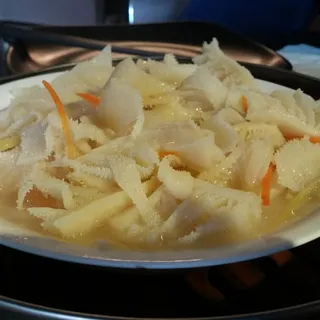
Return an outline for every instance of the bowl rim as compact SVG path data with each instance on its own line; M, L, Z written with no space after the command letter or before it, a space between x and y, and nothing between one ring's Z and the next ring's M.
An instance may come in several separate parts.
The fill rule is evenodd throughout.
M41 256L74 263L93 265L103 267L109 267L139 269L177 269L203 267L249 260L268 255L297 246L304 244L316 238L307 234L308 226L314 225L314 221L308 221L301 227L306 233L306 237L302 240L293 241L291 236L291 240L270 235L259 239L253 239L237 246L237 250L233 251L232 246L223 246L215 248L216 256L208 256L205 253L210 251L210 248L194 250L184 250L182 255L169 254L165 251L156 253L149 252L125 251L125 258L119 258L118 252L106 251L106 255L102 253L99 249L90 249L90 256L88 256L88 248L56 241L49 238L41 238L41 241L37 241L37 238L28 237L23 239L15 236L0 236L0 244L10 247L14 249ZM319 98L320 81L315 78L290 71L277 68L246 63L242 63L256 78L267 81L272 81L273 83L283 85L289 88L297 89L301 83L302 89L311 92ZM77 63L70 63L65 65L57 66L31 73L16 75L0 79L0 85L19 80L53 73L66 71L73 67ZM178 60L183 63L190 63L192 60L187 58ZM291 233L299 232L299 226L291 229L295 229ZM234 256L240 251L242 252L241 258ZM118 59L113 61L116 64L124 59ZM320 220L320 215L317 215L316 219Z

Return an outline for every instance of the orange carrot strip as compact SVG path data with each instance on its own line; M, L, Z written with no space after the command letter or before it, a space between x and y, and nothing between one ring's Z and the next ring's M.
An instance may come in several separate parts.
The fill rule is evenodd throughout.
M100 98L90 93L77 93L78 97L79 96L85 100L89 103L95 108L97 107L101 100Z
M284 135L284 139L285 137L286 141L289 141L297 139L301 139L304 137L300 136L286 135Z
M241 99L241 104L244 112L247 113L248 107L248 103L247 99L243 94L240 99Z
M309 140L311 143L320 143L320 136L312 136L314 137L310 137Z
M284 136L286 140L286 141L290 141L296 139L301 139L304 137L302 136ZM312 143L320 143L320 136L312 136L314 137L310 137L309 140Z
M262 178L261 183L261 196L262 202L264 206L269 206L270 204L270 200L271 182L273 172L275 169L275 165L271 163L270 163L269 167L264 177Z
M47 89L55 104L60 118L66 141L67 155L68 158L74 158L75 154L76 149L75 151L74 143L70 128L68 121L68 118L64 107L58 95L54 89L47 81L43 80L42 82L46 89Z
M172 155L177 155L177 154L176 152L164 151L159 151L158 153L160 160L164 158L165 156Z

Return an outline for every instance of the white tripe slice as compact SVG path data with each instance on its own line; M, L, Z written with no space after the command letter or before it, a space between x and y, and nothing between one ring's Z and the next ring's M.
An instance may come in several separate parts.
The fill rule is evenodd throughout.
M64 139L63 135L61 131L54 128L53 126L49 125L46 129L44 137L46 142L46 154L49 155L53 153L55 154L55 158L58 159L64 156L65 156L65 146Z
M216 145L225 153L231 152L236 146L239 140L238 134L236 130L221 117L219 113L213 115L208 119L204 121L200 124L201 128L210 130L214 132L215 140Z
M75 207L75 205L72 192L68 183L62 180L52 177L48 174L41 172L35 177L32 181L35 187L40 191L46 195L49 195L54 198L62 202L65 209L71 209Z
M207 68L203 67L199 67L192 75L185 79L181 85L180 84L179 90L184 98L189 101L191 100L200 102L203 110L217 110L221 108L224 104L228 91L228 89L222 84L218 78L211 74Z
M141 181L144 181L150 178L154 173L156 169L156 165L152 165L152 164L146 166L142 166L138 164L136 164L138 171L140 175Z
M11 107L8 108L3 110L0 110L0 131L2 136L2 132L6 131L9 126L10 126L11 122L11 109L14 109Z
M233 125L245 122L245 120L241 114L234 109L229 107L227 107L219 110L217 113L218 116L227 123L231 125Z
M170 53L166 53L164 57L163 61L166 65L170 65L172 66L180 64L181 65L177 59L176 58L174 54ZM186 64L189 65L191 64Z
M155 61L150 59L146 60L138 60L137 65L145 71L146 71L152 76L164 82L176 85L179 84L196 70L196 66L192 64L180 64L177 62L172 54L166 54L163 61Z
M285 139L281 132L277 126L273 124L258 123L248 122L244 122L233 125L233 127L237 132L241 140L245 141L254 140L262 140L268 138L271 142L274 148L278 148L285 143Z
M54 102L45 88L39 85L37 85L30 87L23 87L12 91L13 98L9 105L7 110L9 118L6 120L16 120L25 114L32 112L38 112L44 116L50 112L55 106Z
M197 170L207 169L211 167L215 162L219 161L224 158L223 152L217 145L215 142L215 136L209 132L204 136L199 138L195 141L178 146L178 145L173 147L172 150L174 150L187 166Z
M145 115L143 111L142 111L139 116L138 116L136 121L134 125L133 126L130 136L134 139L135 139L139 136L143 129L145 120Z
M74 120L70 120L69 123L70 123L70 127L73 137L74 140L77 141L84 139L89 140L96 142L101 145L105 144L108 140L107 136L102 129L98 128L96 125L87 123L82 123Z
M55 105L50 95L44 87L37 84L36 86L24 88L20 88L13 93L14 97L7 109L7 111L1 113L0 118L0 125L1 131L5 131L8 127L13 126L21 128L24 128L34 121L37 121L44 117L53 110L55 110ZM78 92L84 92L88 91L88 86L83 83L81 79L70 70L70 71L64 73L55 78L51 83L58 95L64 105L79 101L82 99L75 94Z
M143 141L141 144L135 144L132 148L128 150L128 155L134 158L137 164L141 165L142 166L146 166L150 165L159 164L159 156L157 151L153 148L146 142Z
M189 229L193 227L200 218L204 210L201 204L194 197L190 197L179 204L168 218L163 224L158 231L166 240L171 239L177 239L185 234Z
M133 141L130 136L125 136L123 137L119 137L111 140L102 146L93 149L88 153L77 158L77 160L85 164L98 165L102 166L105 165L107 156L113 154L120 154L128 152L133 146Z
M4 194L8 192L9 193L17 189L20 185L23 180L25 174L27 174L30 167L22 165L18 166L16 163L19 156L20 152L19 148L15 148L11 150L3 152L0 152L0 189Z
M314 112L315 110L315 117L316 129L319 130L320 130L320 99L316 101L315 107Z
M75 71L74 73L72 68L71 70L59 76L52 81L51 80L51 84L54 89L57 93L62 102L65 106L70 103L74 103L80 101L82 98L77 95L77 93L86 92L90 91L89 86L85 83L83 81ZM53 104L52 110L55 109L55 105Z
M268 139L264 140L251 140L247 142L243 145L243 151L240 157L237 162L236 169L236 174L240 182L242 188L246 190L248 188L250 189L259 183L267 171L270 163L273 159L274 148Z
M79 63L71 70L56 77L51 83L64 105L70 104L82 100L76 93L80 92L95 91L102 87L108 78L112 70L111 63L111 56L110 47L106 47L98 56L91 60ZM31 112L38 114L43 117L56 108L51 96L43 86L37 85L32 87L20 88L13 92L14 97L9 106L9 109L0 115L0 125L1 131L4 131L15 122L18 121L21 128L29 125Z
M285 144L275 155L275 160L278 176L278 180L279 184L286 187L295 192L299 191L315 178L320 176L320 145L311 143L308 139L301 140L293 140Z
M39 162L34 165L30 174L25 177L23 184L22 182L18 191L17 207L20 211L23 207L23 204L26 196L31 189L35 187L41 192L45 195L48 195L60 201L63 205L65 209L71 209L75 207L75 203L74 201L72 192L69 184L63 180L60 180L54 177L50 176L46 171L45 164Z
M136 143L133 147L126 150L125 155L131 157L135 160L137 168L140 174L142 180L145 180L151 177L155 170L157 165L159 164L159 156L156 150L153 148L147 143L143 141L142 143Z
M152 76L148 74L136 65L131 58L126 58L117 65L114 70L110 78L110 79L116 79L132 87L140 93L143 98L150 96L160 95L167 92L172 91L174 87L159 80Z
M177 242L180 244L185 245L190 244L197 241L202 238L209 236L222 229L223 229L224 225L217 223L217 221L210 221L210 220L206 222L205 223L198 226L188 234L179 238Z
M45 135L46 127L42 122L39 122L24 129L20 135L21 139L19 156L17 161L17 165L26 164L31 164L37 161L45 159L50 153L47 150Z
M203 181L208 181L214 184L222 187L226 187L230 185L234 178L234 174L236 169L236 164L238 160L242 154L243 150L241 146L237 146L231 153L216 164L207 170L202 171L198 176L198 179L205 180Z
M31 169L22 177L20 183L18 187L17 198L16 205L17 203L17 207L18 211L23 209L24 202L27 195L33 188L34 186L34 178L39 174L41 175L43 171L45 166L44 162L40 161L28 167Z
M72 237L76 235L88 233L89 232L104 224L109 218L119 213L132 206L132 200L123 190L118 192L104 196L96 200L90 202L70 212L66 215L57 219L53 222L52 229L60 231L63 236ZM159 185L155 179L151 179L143 183L143 191L146 196L151 194L156 188Z
M183 103L178 97L172 96L168 101L168 102L163 105L159 106L155 106L150 110L146 110L144 114L145 114L145 119L144 128L146 129L155 128L160 125L167 124L171 122L182 121L186 121L199 116L201 117L202 111L200 110L196 110L195 108L186 106Z
M82 82L87 85L90 91L95 91L103 86L109 78L113 70L112 63L112 59L111 46L107 45L99 54L90 60L78 63L72 70L72 73L77 75Z
M173 206L172 197L176 204L176 200L166 192L164 186L160 185L148 198L149 202L153 209L148 219L147 224L143 223L140 218L139 210L135 207L128 208L123 212L110 218L108 221L108 225L115 229L119 231L126 232L134 225L140 225L147 228L148 232L154 232L154 230L149 228L154 228L158 229L163 220L162 216L166 214L172 210ZM128 236L135 236L132 233Z
M29 215L31 215L42 220L44 222L49 222L49 223L63 216L68 213L68 210L62 209L58 209L47 207L31 207L26 210L31 214Z
M271 95L276 98L280 100L285 107L289 110L294 110L299 118L311 126L316 126L315 119L315 100L310 96L305 94L299 89L293 92L286 90L278 90L274 91Z
M82 140L75 141L75 145L77 150L81 152L79 153L85 154L91 151L92 149L89 143L86 139L80 139Z
M114 79L110 79L101 94L101 102L98 107L97 111L100 119L118 135L128 135L134 128L134 135L137 135L141 129L141 123L137 121L142 118L142 124L144 119L142 98L137 90L129 86L120 80ZM134 127L137 122L138 122L138 127Z
M113 176L113 178L123 191L131 198L133 203L138 209L141 214L142 218L147 222L152 210L152 209L147 197L143 189L139 171L137 167L136 162L131 158L125 156L119 155L110 155L107 160Z
M253 193L232 189L219 187L207 182L195 178L195 185L194 190L191 196L180 204L173 213L161 227L161 231L164 237L170 239L175 238L182 243L192 242L203 236L208 235L209 230L213 233L219 230L232 227L244 232L257 220L261 218L261 201L259 197Z
M108 167L107 162L102 166L87 164L82 162L77 159L71 159L63 158L56 161L50 163L50 166L57 167L68 167L73 169L76 174L80 173L91 175L98 177L102 179L109 180L113 178L113 176L110 168ZM106 156L105 159L106 161Z
M316 110L317 106L316 102L311 96L306 94L300 89L299 89L295 91L293 95L296 103L303 111L306 117L307 121L311 126L316 126L320 125L320 121L318 122L316 118Z
M82 92L94 92L102 88L105 83L108 79L113 69L112 64L111 50L110 46L108 46L95 57L89 60L78 63L76 66L69 71L59 76L52 81L52 85L55 89L64 104L67 104L79 101L82 99L76 94Z
M152 214L150 215L148 220L148 224L144 223L140 216L139 210L135 207L131 207L120 213L112 217L108 221L108 226L120 232L125 232L124 236L131 241L146 241L146 240L152 232L155 236L160 234L156 231L160 229L158 228L162 222L162 213L164 212L157 210L159 209L158 204L168 200L168 198L163 199L162 197L164 193L164 187L160 186L148 197L150 204L153 208ZM165 208L169 208L173 208L168 206Z
M147 243L159 241L163 235L163 223L171 213L175 210L178 205L178 200L168 193L163 185L160 185L149 197L149 201L153 208L153 218L150 220L149 225L144 224L139 217L139 211L134 207L126 210L122 213L111 218L108 222L110 226L118 231L124 232L126 233L125 237L131 241L135 241Z
M201 54L193 59L194 63L198 65L206 65L214 75L216 75L224 84L228 85L235 84L240 85L244 85L248 87L257 88L258 86L254 78L248 70L231 58L225 55L219 47L219 44L216 38L214 38L211 43L204 43L202 49L202 54Z
M313 126L309 124L303 110L294 103L294 99L290 99L290 94L289 96L284 92L278 91L278 93L274 92L272 96L265 94L251 92L246 94L246 98L248 102L248 109L246 117L249 121L270 124L274 124L278 126L281 132L285 135L293 136L314 135L319 135L320 131ZM285 103L278 99L283 95L282 99Z
M261 204L261 200L259 196L251 192L245 192L245 191L228 188L219 187L207 182L195 178L195 185L193 194L197 199L198 203L203 207L204 211L210 216L209 220L215 221L219 224L229 227L236 227L240 232L244 231L256 221L260 219L262 211Z
M183 121L179 122L175 122L161 125L156 128L152 130L152 129L144 133L147 135L146 138L151 143L156 143L157 147L165 148L165 150L172 150L166 148L174 148L175 145L179 145L196 140L198 138L203 136L203 131L192 121ZM141 138L144 139L144 137L142 134Z
M110 193L118 189L113 181L106 179L103 178L92 174L79 171L73 171L67 175L68 180L72 183L74 184L78 184L84 187L89 187L94 188L97 190L102 191L106 193Z
M170 155L171 156L165 156L161 161L159 167L157 176L160 182L162 182L168 192L176 198L179 199L186 199L191 193L193 189L193 181L194 179L189 172L185 171L179 171L174 169L174 166L178 166L182 164L178 157Z
M133 206L126 209L124 211L110 217L107 221L107 225L116 231L125 233L126 232L134 225L139 225L140 223L140 213L137 207Z
M109 189L99 190L95 187L75 186L70 186L71 190L73 194L73 198L77 208L85 205L106 195L107 194L112 194L119 191L119 188L118 188L110 183Z
M153 194L152 204L154 209L164 222L169 217L179 204L179 200L167 191L164 185L161 185L156 191L158 192Z
M163 126L158 128L158 133L157 137L159 145L158 147L162 150L176 154L180 157L184 164L197 170L210 167L214 161L220 161L224 156L222 151L215 143L215 138L213 133L208 130L203 130L191 123L187 122L185 123L181 123Z
M20 184L18 191L16 205L17 203L17 208L18 210L22 210L24 207L24 202L27 195L33 188L34 187L34 183L32 181L25 179L25 181L22 181Z
M15 120L11 120L11 124L9 119L7 130L6 128L3 132L0 132L0 138L3 138L9 136L13 134L18 134L25 128L29 126L38 122L41 117L38 113L34 112L30 112L30 113L25 114Z

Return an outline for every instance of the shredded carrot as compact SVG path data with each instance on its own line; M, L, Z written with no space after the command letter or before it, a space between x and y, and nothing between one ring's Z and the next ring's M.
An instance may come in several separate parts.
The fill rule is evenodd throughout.
M264 177L262 178L261 183L261 196L262 202L264 206L269 206L270 204L270 197L271 185L272 175L275 169L275 165L272 163L270 163L269 167Z
M290 141L296 139L303 139L303 136L293 136L287 135L285 136L284 136L286 140L286 141ZM309 141L312 143L320 143L320 136L313 136L309 138Z
M320 143L320 136L312 136L314 137L310 137L309 140L311 143Z
M284 139L285 137L286 141L289 141L297 139L301 139L304 137L300 136L288 135L284 135Z
M177 154L176 152L164 151L159 151L158 153L160 160L164 158L165 156L172 155L177 155Z
M95 108L97 107L101 100L100 99L100 98L90 93L78 93L76 94L85 100L89 103Z
M68 118L64 107L58 95L54 89L47 81L43 80L42 82L46 89L47 89L55 104L60 118L66 141L67 155L68 158L74 158L75 156L76 150L75 148L73 139L68 121Z
M241 99L241 104L244 112L247 113L248 107L248 103L247 99L243 94L240 99Z

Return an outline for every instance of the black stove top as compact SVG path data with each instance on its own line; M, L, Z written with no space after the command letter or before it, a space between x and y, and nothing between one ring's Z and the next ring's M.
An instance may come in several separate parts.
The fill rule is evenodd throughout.
M0 284L0 301L1 296L45 307L90 315L97 314L107 316L109 320L116 317L145 318L199 318L204 317L215 319L229 315L231 319L237 319L235 315L263 312L314 302L320 299L320 258L318 251L320 239L303 247L247 262L202 269L169 271L153 271L139 270L135 271L106 269L67 263L48 259L23 253L0 246ZM302 314L315 312L316 305L307 305L300 308L273 315L273 318L255 317L251 319L301 319ZM27 319L26 314L16 318L5 316L4 309L0 309L0 319ZM320 313L313 316L309 319L318 319Z

